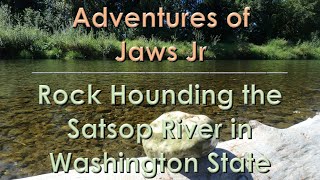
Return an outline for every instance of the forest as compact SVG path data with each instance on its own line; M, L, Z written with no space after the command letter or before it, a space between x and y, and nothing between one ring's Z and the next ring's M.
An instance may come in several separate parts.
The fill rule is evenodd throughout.
M126 41L129 46L167 47L174 45L178 48L177 55L182 58L190 52L189 45L191 41L196 41L201 45L209 46L205 59L320 59L320 1L310 0L228 0L224 1L214 0L97 0L14 0L2 0L0 6L0 59L114 59L121 51L121 41ZM112 26L112 22L109 22L107 27L103 28L86 27L81 25L73 29L73 24L79 8L84 8L91 22L94 13L103 11L103 7L107 7L109 11L115 14L134 12L138 13L149 12L157 13L161 6L165 12L173 13L191 13L200 12L206 15L213 11L218 15L214 18L220 23L214 29L207 26L196 28L189 23L183 27L173 28L165 27L140 26L133 28L128 27L121 21L118 27ZM232 12L243 13L244 7L251 7L250 14L249 27L230 28L226 22L226 16ZM171 16L173 22L175 17Z

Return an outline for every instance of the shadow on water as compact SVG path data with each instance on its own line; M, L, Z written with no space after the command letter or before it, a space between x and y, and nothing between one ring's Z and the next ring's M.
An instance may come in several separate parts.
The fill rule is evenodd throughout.
M218 158L213 157L215 161L219 164L219 171L215 173L211 173L207 170L210 166L213 170L216 167L208 160L210 159L206 156L198 159L198 173L191 172L193 171L193 165L188 168L192 171L188 173L181 171L181 174L187 178L191 180L208 180L206 179L223 180L227 179L230 180L253 180L251 173L249 173L247 168L245 166L243 173L237 173L233 172L230 168L230 162L232 159L238 157L232 153L231 152L224 149L216 148L213 152L217 154ZM227 165L226 172L222 172L223 163L221 160L221 158L224 153L227 155L228 160ZM234 168L238 169L240 168L240 164L238 162L234 164ZM183 168L184 170L184 166L183 164Z

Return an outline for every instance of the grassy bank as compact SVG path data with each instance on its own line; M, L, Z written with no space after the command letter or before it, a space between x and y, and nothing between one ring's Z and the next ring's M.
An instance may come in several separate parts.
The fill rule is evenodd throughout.
M85 33L79 30L71 29L57 32L52 34L38 29L24 26L17 26L13 27L0 27L0 58L3 59L87 59L113 59L120 54L121 48L121 42L113 35L106 32L100 32L96 34L90 33ZM198 43L201 45L205 45L209 47L205 55L205 59L320 59L320 40L315 37L312 41L296 43L294 44L282 39L278 39L272 40L265 44L261 45L256 45L248 43L217 43L216 45L212 43ZM184 58L191 53L191 42L183 42L177 41L167 42L159 40L155 38L148 39L139 37L134 40L126 40L128 49L133 46L163 47L176 46L178 50L176 53L180 59Z
M67 1L40 1L16 2L8 1L0 2L0 59L113 59L121 53L121 41L126 36L127 47L138 46L158 47L158 48L174 46L178 49L176 53L179 59L183 59L192 52L191 41L196 40L200 46L208 46L208 50L205 54L205 59L320 59L320 32L317 28L320 22L316 20L319 4L306 1L280 1L276 3L265 3L264 1L251 4L255 10L255 17L261 17L261 21L252 17L250 28L240 28L232 32L229 27L222 26L216 30L203 28L199 29L191 27L177 28L129 28L123 23L116 27L110 25L104 29L94 28L90 32L80 28L71 29L78 7L92 4L91 14L102 9L97 5L106 5L101 2L97 4L91 3ZM141 11L148 5L155 6L155 2L148 4L127 1L133 6L140 7L135 9ZM282 13L265 12L264 7L268 4L272 7L282 8ZM118 12L126 8L120 5L110 6L108 10ZM267 22L271 20L264 17L273 17L278 16L266 27L263 22ZM174 10L176 12L184 12L188 7ZM267 42L264 44L253 44L247 42ZM195 3L200 13L203 7ZM283 24L285 17L289 17L287 24ZM211 5L216 6L216 3L206 4L206 8ZM180 1L175 1L176 5L182 4ZM242 9L243 3L236 5ZM172 2L168 1L171 6L175 7ZM235 5L226 2L226 5ZM224 7L219 4L217 7ZM300 38L303 41L297 42ZM292 7L299 7L298 9Z

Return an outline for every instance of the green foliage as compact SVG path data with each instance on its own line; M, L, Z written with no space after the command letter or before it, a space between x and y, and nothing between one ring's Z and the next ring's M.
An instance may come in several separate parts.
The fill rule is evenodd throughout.
M166 47L174 45L178 48L177 54L179 58L184 58L190 54L191 47L190 42L195 40L201 45L206 45L210 48L206 53L206 59L320 59L320 37L319 33L320 25L319 15L320 1L308 0L288 0L284 1L278 0L245 0L229 1L207 0L202 1L196 0L187 1L181 0L148 1L144 0L137 3L131 0L111 1L106 0L96 1L60 1L45 0L13 1L4 0L0 8L0 58L27 58L78 59L114 59L116 55L120 54L121 41L125 39L129 47L133 46ZM107 6L110 12L119 13L120 11L126 13L132 11L139 13L152 11L156 12L161 5L166 12L194 12L199 11L205 13L216 12L219 24L214 30L206 27L198 29L191 27L189 23L186 28L127 28L123 21L117 29L111 26L105 29L88 29L82 28L72 29L71 24L79 7L85 7L89 18L94 12L101 11L103 6ZM232 29L225 24L225 18L232 10L240 13L245 6L251 6L250 28Z
M7 52L0 55L5 57L7 56L11 57L16 55L18 51L25 50L32 53L33 54L37 54L39 49L41 49L41 48L37 42L39 41L47 38L47 33L35 28L31 28L24 26L15 26L13 29L9 28L1 28L0 31L0 39L2 43L2 47L0 51Z
M242 0L238 0L239 7L250 6L252 10L251 23L252 21L251 27L247 31L251 32L247 34L250 41L258 43L265 42L271 39L280 38L284 38L288 40L297 42L302 39L306 40L310 40L311 33L316 32L320 27L320 22L319 18L320 12L320 1L308 0Z
M240 39L250 42L259 43L268 42L270 39L281 38L296 42L302 39L311 39L311 34L320 29L320 22L319 18L320 12L320 1L308 0L241 0L231 1L209 0L161 0L163 1L147 0L138 1L127 0L107 1L109 0L91 1L86 0L78 1L70 1L60 0L56 1L50 0L11 1L5 0L1 2L9 5L1 6L0 13L1 20L0 24L12 25L21 23L30 27L35 27L51 33L64 30L70 26L77 12L79 7L84 7L89 18L96 12L101 11L103 6L107 6L109 11L117 14L121 12L127 13L133 11L139 14L143 12L156 12L160 6L163 7L165 12L201 12L205 13L214 12L218 14L217 18L219 26L214 29L210 29L206 27L199 29L194 29L189 25L185 28L174 29L162 28L136 28L134 29L128 28L122 23L118 29L111 26L107 29L109 33L114 33L118 39L132 39L143 35L147 38L155 36L163 40L171 40L173 35L175 40L191 40L198 39L201 33L205 41L210 41L210 36L221 35L221 40L225 42ZM251 7L250 27L234 30L226 25L225 19L228 14L233 11L238 11L240 14L245 6ZM14 13L9 13L11 8Z
M64 58L64 59L68 60L72 60L83 59L83 57L81 53L79 52L73 51L69 51L71 52L67 52Z
M64 56L61 55L63 54L62 50L56 47L51 48L53 49L49 49L44 51L45 55L44 56L49 59L60 59Z
M9 27L11 25L11 21L12 15L10 9L8 5L1 5L0 8L0 20L1 18L0 24L1 28Z
M293 59L297 58L295 54L290 51L289 52L290 48L287 41L283 39L277 39L269 41L266 45L259 46L253 45L252 45L251 49L254 55L256 55L258 58L260 55L260 59L279 59L284 60Z
M319 50L320 50L319 46L314 45L320 43L320 41L316 42L308 42L298 43L294 45L290 45L287 40L281 39L276 39L268 42L267 44L259 46L251 44L250 49L254 57L258 59L278 59L282 60L299 59L319 59L320 55Z
M19 57L19 58L24 59L32 59L33 57L31 52L27 50L22 50L21 52L20 50Z

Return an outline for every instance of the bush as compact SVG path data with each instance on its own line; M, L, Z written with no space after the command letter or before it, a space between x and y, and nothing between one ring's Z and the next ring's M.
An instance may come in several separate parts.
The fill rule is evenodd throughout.
M64 59L68 60L72 60L83 59L83 55L79 52L71 51L69 52L67 52L64 58Z
M314 45L316 44L314 43L308 42L298 43L294 45L289 44L286 40L282 39L277 39L269 41L267 44L259 46L251 44L251 46L250 50L254 56L258 59L273 59L277 60L278 59L282 60L299 59L319 59L320 55L319 50L318 52L319 46Z
M178 57L182 59L186 58L191 52L191 42L183 41L178 41L173 36L172 41L164 41L156 37L152 36L148 39L142 36L134 38L135 32L130 30L130 37L120 37L122 32L110 33L103 31L95 32L92 30L77 28L77 29L62 27L58 27L58 21L62 17L56 17L54 25L47 24L45 17L53 17L54 13L48 16L49 10L44 13L30 9L25 9L21 15L11 14L9 6L3 5L0 8L0 58L45 59L47 58L54 59L113 59L121 52L121 43L120 39L126 38L127 47L138 46L148 47L152 48L156 47L160 48L174 46L178 49L176 52ZM273 39L262 45L250 44L245 42L227 43L216 43L212 37L213 42L205 42L202 31L196 31L197 35L198 45L209 47L205 54L205 59L320 59L320 40L319 32L312 33L309 41L294 43L288 41L284 39Z

